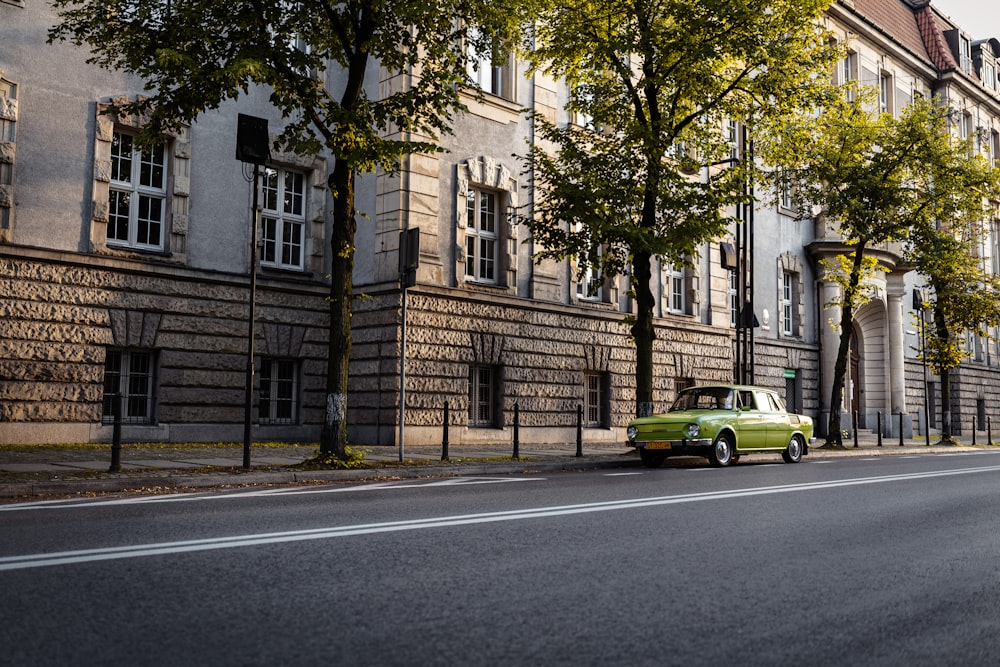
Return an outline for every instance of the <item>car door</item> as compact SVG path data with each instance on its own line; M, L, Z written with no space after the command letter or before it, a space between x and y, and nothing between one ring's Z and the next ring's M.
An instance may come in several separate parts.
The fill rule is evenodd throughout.
M772 392L757 392L758 403L761 407L763 419L766 424L766 446L770 448L783 448L787 446L790 435L790 431L787 414L779 399Z
M758 398L753 390L739 390L740 412L738 417L737 438L737 449L754 449L766 447L767 438L767 423L758 403Z

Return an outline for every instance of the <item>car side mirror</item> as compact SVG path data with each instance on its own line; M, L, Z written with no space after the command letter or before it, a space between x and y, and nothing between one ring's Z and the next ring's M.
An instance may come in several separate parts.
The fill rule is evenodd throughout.
M753 406L749 405L744 405L742 406L741 407L741 411L751 411L753 408Z

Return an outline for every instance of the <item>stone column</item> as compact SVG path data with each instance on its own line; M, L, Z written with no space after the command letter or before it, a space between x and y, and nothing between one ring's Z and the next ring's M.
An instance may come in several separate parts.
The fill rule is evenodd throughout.
M906 410L905 401L904 348L905 343L903 321L903 288L902 277L890 274L887 281L887 295L889 378L890 408L891 414L897 414Z

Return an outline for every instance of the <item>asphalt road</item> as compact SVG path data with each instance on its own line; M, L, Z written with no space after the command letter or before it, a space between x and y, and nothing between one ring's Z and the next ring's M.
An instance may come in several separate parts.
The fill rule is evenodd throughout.
M354 486L336 485L221 493L43 502L0 507L0 665L950 665L996 665L1000 657L1000 454L988 453L745 465L720 470L704 467L406 481Z

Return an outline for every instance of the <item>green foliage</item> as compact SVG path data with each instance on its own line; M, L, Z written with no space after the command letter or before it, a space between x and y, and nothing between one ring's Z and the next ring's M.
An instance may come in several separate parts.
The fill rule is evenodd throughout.
M821 258L819 263L823 270L824 279L840 285L841 291L831 302L822 304L824 308L842 308L849 303L855 310L867 304L873 297L875 293L874 286L870 281L880 272L884 272L884 267L880 266L877 257L862 255L857 278L853 277L855 263L853 253ZM841 322L831 322L832 329L839 330Z
M466 80L465 59L459 46L470 24L483 24L474 38L486 49L514 42L519 12L503 13L504 3L466 2L462 0L352 0L340 3L311 0L284 2L186 0L164 3L135 0L53 0L61 21L49 31L49 41L67 40L91 48L89 62L136 75L146 82L147 96L124 109L148 117L143 137L150 141L226 101L247 95L254 86L264 86L272 103L288 121L281 140L286 148L305 154L316 154L323 147L358 171L397 168L399 159L410 152L437 150L432 141L447 129L451 114L462 106L457 91ZM405 74L419 67L420 75L392 95L371 99L363 88L365 70L371 58L392 74ZM342 81L326 70L330 62L343 70ZM427 141L407 139L407 132L429 137Z
M325 453L321 451L317 451L316 455L302 463L300 467L308 470L321 469L355 469L368 467L364 460L365 456L365 452L348 446L344 447L344 455L339 457L329 453Z
M677 264L690 264L704 242L725 232L733 220L724 213L733 205L753 201L748 186L756 167L752 160L730 161L725 121L735 119L763 132L796 106L812 106L825 85L835 55L819 25L827 0L554 0L543 7L535 31L535 49L527 54L533 69L566 81L571 90L568 111L580 122L563 125L538 113L536 138L528 153L530 187L537 193L531 213L524 218L538 247L537 258L576 259L580 275L590 267L608 278L628 272L636 295L637 315L631 330L637 346L637 415L652 406L653 297L649 286L651 261L655 256Z

